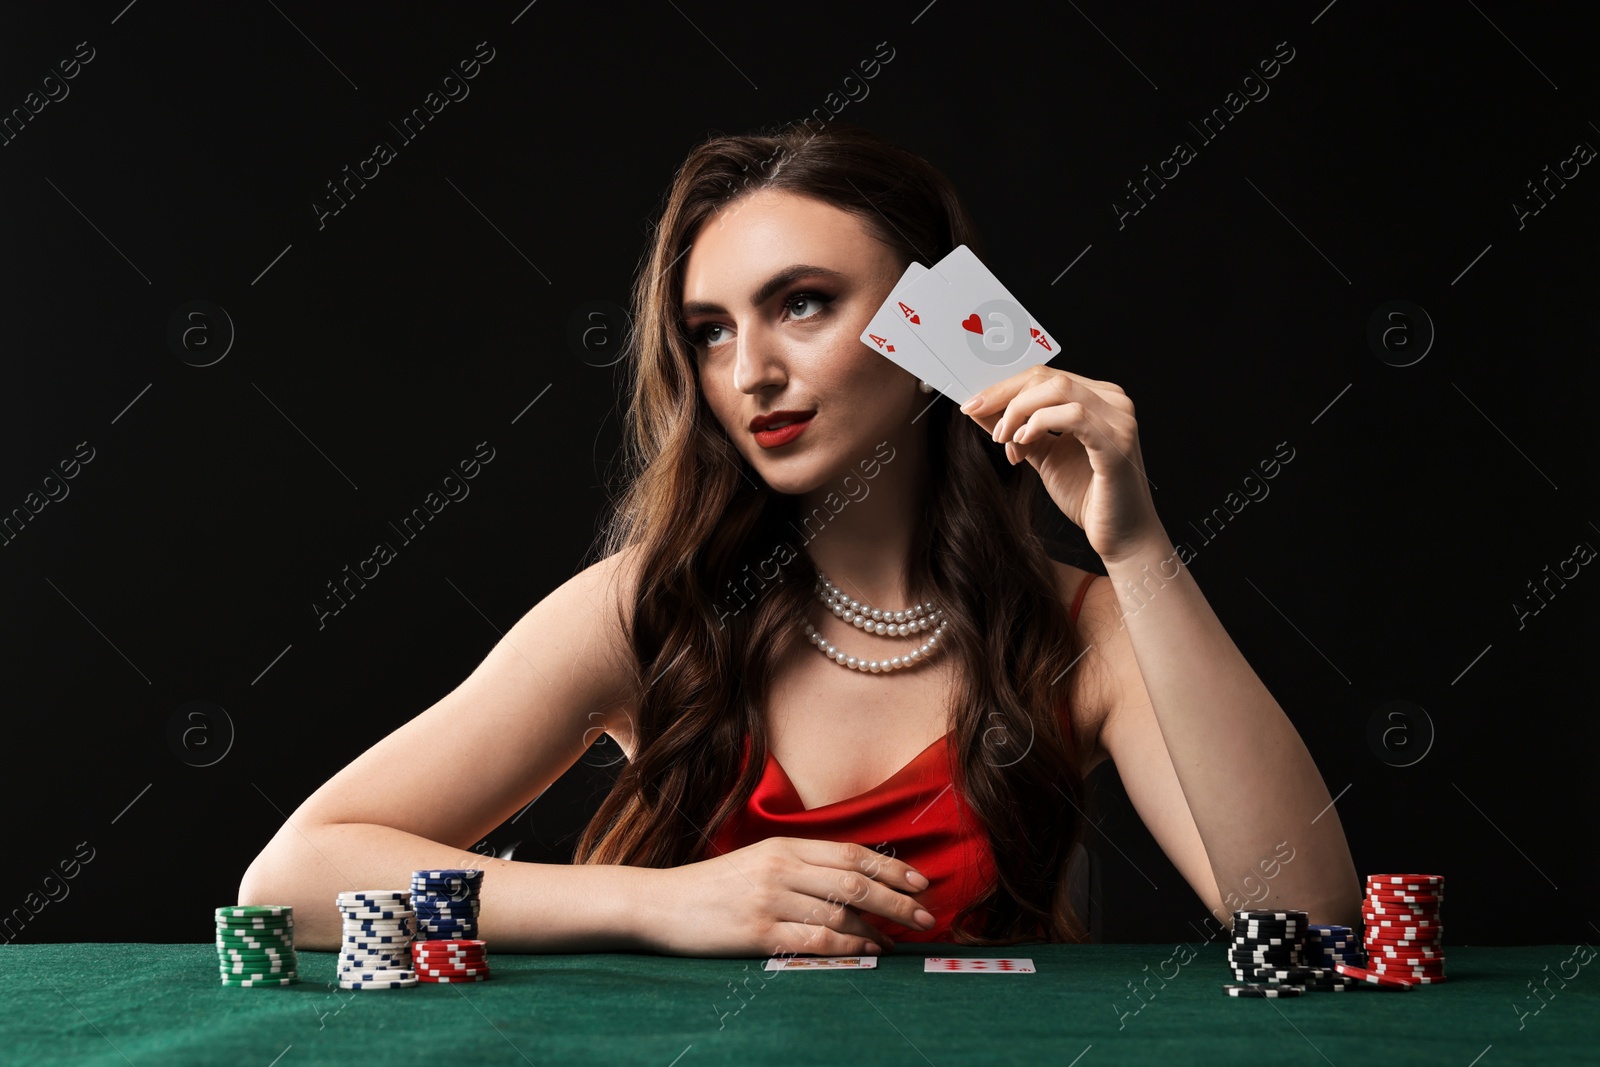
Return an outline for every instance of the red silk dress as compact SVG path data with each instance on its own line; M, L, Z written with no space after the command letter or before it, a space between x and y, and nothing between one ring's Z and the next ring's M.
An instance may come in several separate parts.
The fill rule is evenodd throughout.
M953 787L945 736L934 742L881 784L850 798L806 810L788 776L769 751L764 771L743 811L727 820L703 853L703 859L717 856L774 836L855 842L901 860L927 876L931 886L916 896L937 921L927 931L912 929L862 910L861 918L898 942L951 942L953 921L960 909L986 892L996 873L986 834L973 813ZM1075 620L1088 586L1096 574L1083 578L1068 613ZM749 758L749 738L745 738L741 770ZM1063 728L1070 731L1070 718L1063 715Z

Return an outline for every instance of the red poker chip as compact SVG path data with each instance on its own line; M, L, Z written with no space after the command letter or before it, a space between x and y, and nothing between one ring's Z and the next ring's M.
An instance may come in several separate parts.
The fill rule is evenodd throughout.
M1367 926L1425 925L1442 926L1442 916L1408 912L1402 913L1362 911L1363 924Z
M1442 886L1444 882L1444 876L1435 874L1375 874L1366 876L1367 885L1405 885Z
M1420 939L1393 939L1369 938L1363 941L1364 947L1370 952L1374 950L1383 951L1392 948L1417 948L1434 949L1442 954L1443 948L1442 940L1436 938L1424 940Z
M1442 943L1442 930L1418 930L1414 928L1375 928L1364 936L1364 944L1387 944L1392 943L1406 945L1436 946Z
M1417 894L1385 894L1381 895L1369 894L1362 899L1362 907L1381 908L1409 908L1421 910L1441 908L1443 901L1443 897L1430 897Z
M1440 926L1422 927L1416 925L1387 927L1373 926L1367 927L1363 935L1364 940L1391 941L1412 941L1424 943L1430 943L1441 940L1444 928Z
M1442 928L1392 927L1369 926L1367 932L1363 936L1363 940L1388 942L1395 941L1417 941L1431 944L1442 940Z
M1439 946L1422 948L1400 947L1394 947L1387 945L1377 945L1368 954L1370 958L1386 958L1403 960L1410 959L1445 959L1443 947Z
M1402 978L1425 977L1433 977L1445 974L1444 968L1424 969L1386 967L1377 965L1371 965L1367 969L1374 970L1379 973L1395 975Z
M1381 989L1392 990L1410 990L1413 984L1411 980L1404 979L1343 963L1334 965L1336 972L1343 976L1358 980Z
M1382 918L1365 923L1367 932L1383 936L1399 930L1413 931L1416 936L1430 936L1442 933L1444 926L1440 923L1428 923L1388 918Z
M1442 901L1410 900L1389 900L1369 898L1364 899L1361 905L1363 909L1386 911L1396 911L1403 910L1436 912L1442 909Z
M461 976L430 976L418 974L416 979L420 983L435 983L439 984L484 982L491 978L489 974Z
M415 946L435 949L487 949L487 941L482 939L437 939L414 942Z
M1416 895L1442 897L1445 891L1443 886L1402 885L1396 884L1377 884L1369 883L1365 888L1367 895L1398 895L1407 896Z
M435 978L446 977L489 976L491 972L488 968L419 968L416 972L418 976L425 976Z
M1398 894L1392 893L1380 894L1368 893L1363 900L1363 906L1409 906L1427 908L1437 908L1442 906L1443 896L1419 894Z

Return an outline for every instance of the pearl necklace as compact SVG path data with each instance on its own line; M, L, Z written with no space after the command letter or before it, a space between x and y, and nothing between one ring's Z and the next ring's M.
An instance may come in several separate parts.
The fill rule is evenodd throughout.
M905 637L934 627L934 632L906 655L874 660L848 655L826 640L808 620L802 628L812 644L826 656L846 668L871 673L879 673L910 667L927 660L939 644L939 637L948 625L942 610L936 609L932 601L899 611L885 611L848 597L818 570L819 580L815 587L816 596L834 615L866 632L882 636Z

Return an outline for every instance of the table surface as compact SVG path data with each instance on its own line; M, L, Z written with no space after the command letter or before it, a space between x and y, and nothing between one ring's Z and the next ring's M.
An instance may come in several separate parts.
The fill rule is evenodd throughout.
M339 991L333 952L300 952L300 982L285 988L221 988L212 944L79 944L0 947L0 1061L17 1063L198 1064L244 1067L413 1063L620 1064L684 1067L729 1063L916 1065L1013 1064L1091 1067L1112 1063L1368 1064L1381 1055L1396 1063L1488 1067L1509 1063L1591 1063L1600 1058L1600 960L1581 967L1571 946L1449 948L1449 982L1397 993L1361 990L1269 1000L1228 998L1222 945L1025 945L1006 952L1035 960L1037 974L924 974L924 956L1000 954L959 945L908 945L867 971L764 972L760 961L623 954L489 955L494 977L486 983L378 991Z

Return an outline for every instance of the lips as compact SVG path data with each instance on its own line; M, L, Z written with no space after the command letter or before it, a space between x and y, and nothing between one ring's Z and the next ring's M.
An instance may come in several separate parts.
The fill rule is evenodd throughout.
M805 411L781 410L754 417L749 424L749 429L753 432L775 429L791 424L808 420L816 414L815 410Z
M771 420L774 424L771 428L755 430L754 435L756 443L764 449L774 449L787 445L803 434L815 416L806 416L793 422L775 418ZM781 427L775 424L783 421Z

